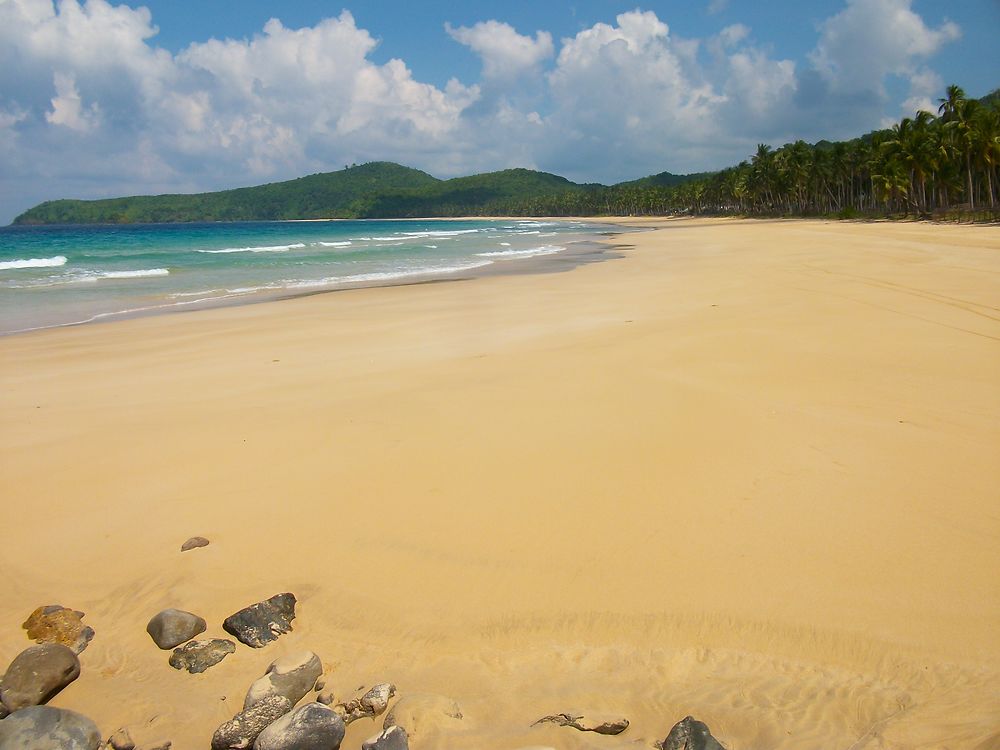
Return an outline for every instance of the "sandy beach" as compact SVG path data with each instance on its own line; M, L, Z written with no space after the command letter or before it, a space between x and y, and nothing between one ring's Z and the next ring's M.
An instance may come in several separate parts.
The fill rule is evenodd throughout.
M383 680L397 684L400 696L431 692L457 700L465 718L427 722L411 739L414 750L650 747L687 713L707 723L728 750L1000 748L1000 231L997 227L803 221L655 220L652 231L623 236L620 257L555 274L492 276L456 282L344 291L275 302L37 332L0 338L0 470L4 511L0 523L0 670L30 643L20 625L36 606L57 603L82 610L97 636L80 657L83 675L51 702L91 716L106 736L126 725L140 743L169 738L176 750L207 748L214 729L240 709L247 686L278 656L308 649L319 654L338 700ZM210 623L205 637L224 637L222 619L250 603L287 590L299 598L294 631L260 651L244 647L201 676L173 670L144 630L149 617L167 606L196 612ZM543 715L574 711L625 715L632 725L617 738L531 724ZM382 725L367 719L351 723L343 747L355 750ZM181 554L181 542L196 534L212 543Z

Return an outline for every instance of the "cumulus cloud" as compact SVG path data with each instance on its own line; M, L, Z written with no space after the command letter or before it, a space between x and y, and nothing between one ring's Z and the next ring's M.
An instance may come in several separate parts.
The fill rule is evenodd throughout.
M455 40L476 52L483 60L483 75L488 79L512 79L537 71L543 61L553 56L554 48L551 33L538 30L534 38L519 34L511 25L493 20L489 20L470 27L453 27L446 23L447 33Z
M925 107L942 86L927 59L960 34L952 23L930 29L912 9L910 0L853 0L819 27L815 49L805 60L786 60L755 41L750 27L732 23L706 39L685 39L673 33L665 18L640 10L619 14L612 23L598 23L556 43L546 30L524 35L498 19L443 31L482 58L481 80L437 86L417 80L404 60L371 61L377 42L347 11L304 28L290 28L273 18L251 39L209 39L172 54L154 44L157 30L149 11L101 0L0 0L0 221L43 199L216 189L334 169L346 163L388 158L443 176L516 166L539 167L581 180L617 181L667 169L677 172L717 168L743 159L757 142L851 136L874 126L891 110L882 81L891 74L909 77L907 108Z
M946 44L960 38L960 30L954 23L946 22L937 28L929 28L912 8L912 0L848 0L846 9L823 22L819 41L810 58L818 71L831 85L834 90L854 91L872 87L881 93L884 77L890 73L907 75L916 61L929 57Z

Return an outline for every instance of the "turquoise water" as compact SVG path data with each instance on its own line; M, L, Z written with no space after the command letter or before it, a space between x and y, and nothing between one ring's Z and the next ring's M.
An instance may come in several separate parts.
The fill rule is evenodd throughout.
M451 220L445 221L406 220L400 221L277 222L110 226L0 227L0 333L111 319L122 316L198 308L325 289L397 283L411 279L440 278L489 266L506 267L529 258L558 254L574 243L589 240L609 227L572 222Z

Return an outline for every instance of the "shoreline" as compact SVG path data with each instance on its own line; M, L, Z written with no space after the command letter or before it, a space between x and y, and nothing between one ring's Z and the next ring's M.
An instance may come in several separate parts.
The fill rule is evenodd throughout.
M597 239L569 241L559 253L487 262L478 267L446 272L430 271L405 275L392 279L373 281L346 282L297 292L286 289L277 289L227 297L167 303L118 311L103 312L82 320L38 326L0 332L0 338L28 334L46 330L78 327L159 315L169 315L221 308L270 303L323 294L369 288L401 287L453 281L463 281L490 276L561 272L570 270L578 265L615 258L616 245ZM610 241L619 236L619 232L602 231L589 233L594 237L602 237ZM289 224L299 221L335 221L334 220L289 220ZM492 220L469 217L470 221ZM460 221L451 219L440 219L444 221Z
M1000 677L1000 525L995 514L1000 442L1000 234L991 227L656 219L629 222L661 229L631 234L615 263L581 263L572 274L496 274L451 284L375 287L173 316L161 315L2 338L0 461L11 510L0 529L0 563L9 587L0 607L0 667L29 643L19 625L35 607L56 602L84 611L97 636L81 657L83 676L51 702L93 717L106 734L126 723L140 744L169 737L176 747L199 747L237 709L247 686L278 656L309 648L319 654L338 700L359 686L392 680L401 694L439 693L459 702L466 719L429 725L413 748L504 750L541 746L569 750L603 739L532 722L559 711L622 713L633 725L608 748L656 740L687 713L705 722L727 749L990 747L1000 734L992 687ZM300 603L293 631L261 651L244 648L201 676L174 672L143 630L150 615L167 606L197 612L217 638L226 615L280 591L294 592ZM344 747L358 747L376 724L350 726ZM180 543L194 534L211 539L209 547L179 554Z

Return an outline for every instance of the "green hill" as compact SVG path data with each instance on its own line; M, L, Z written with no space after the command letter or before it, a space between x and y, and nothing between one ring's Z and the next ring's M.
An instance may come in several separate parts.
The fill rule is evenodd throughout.
M233 221L329 218L392 218L485 215L556 215L599 209L607 203L607 193L618 189L595 184L580 185L557 175L521 168L442 180L421 171L386 162L375 162L330 173L316 174L289 181L209 193L142 196L97 200L59 200L42 203L18 216L13 224L163 223L203 221ZM621 186L670 186L698 177L662 173Z

